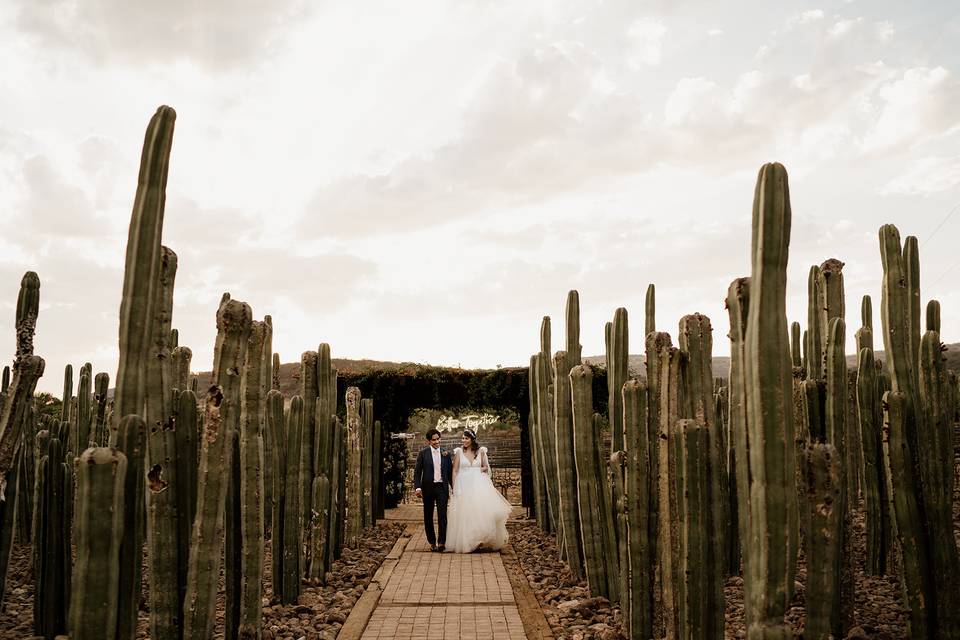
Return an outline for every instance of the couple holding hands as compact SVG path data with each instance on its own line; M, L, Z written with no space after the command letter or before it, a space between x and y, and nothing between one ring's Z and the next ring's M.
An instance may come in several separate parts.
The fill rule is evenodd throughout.
M444 552L448 546L455 553L470 553L482 547L497 551L507 542L506 522L512 507L493 485L486 447L479 446L476 432L468 428L463 431L460 447L455 448L452 453L441 447L441 433L436 429L429 430L426 435L429 446L423 448L418 455L414 471L415 494L423 500L425 534L432 551ZM434 531L433 516L436 508L439 532Z

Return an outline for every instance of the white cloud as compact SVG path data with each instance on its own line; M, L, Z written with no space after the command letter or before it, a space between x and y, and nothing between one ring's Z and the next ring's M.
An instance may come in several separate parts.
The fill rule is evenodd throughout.
M877 37L881 40L886 41L893 37L896 32L894 23L890 21L885 20L875 23L874 27Z
M880 86L869 105L878 112L874 125L864 138L863 149L870 152L902 146L914 146L933 136L953 130L960 125L960 117L955 108L960 101L960 81L944 67L927 68L917 67L908 70Z
M82 55L98 63L166 62L186 58L205 66L222 69L257 60L276 46L276 37L284 28L304 18L308 5L301 0L249 0L240 7L226 0L195 2L191 0L174 0L161 3L96 0L89 2L74 2L70 0L55 0L39 3L28 0L17 0L17 26L45 45L65 49Z
M849 33L855 26L863 21L863 17L858 17L854 19L847 19L839 20L832 25L828 30L828 35L835 37L841 37Z
M708 36L720 36L724 34L726 32L722 29L718 28L712 28L706 31Z
M667 32L667 27L659 20L648 18L642 18L635 21L629 26L627 31L633 50L628 54L631 66L638 68L646 66L658 66L661 62L664 36Z
M879 190L881 194L913 195L926 196L950 190L960 185L960 155L951 157L926 157L921 159L905 172L892 180Z

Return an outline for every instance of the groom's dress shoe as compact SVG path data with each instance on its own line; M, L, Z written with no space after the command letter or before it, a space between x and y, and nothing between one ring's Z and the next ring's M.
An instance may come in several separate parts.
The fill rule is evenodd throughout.
M433 544L431 544L430 547L432 552L436 552L438 549L437 545Z
M442 553L445 552L445 545L442 544L437 547L437 551Z

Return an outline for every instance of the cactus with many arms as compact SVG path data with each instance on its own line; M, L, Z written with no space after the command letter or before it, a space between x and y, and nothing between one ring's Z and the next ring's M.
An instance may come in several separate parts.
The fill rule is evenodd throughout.
M116 637L117 604L120 582L119 552L123 531L124 495L127 467L126 457L118 450L111 448L89 448L78 458L76 472L76 519L75 523L76 561L74 568L72 597L70 602L69 623L71 638L78 640L102 640Z

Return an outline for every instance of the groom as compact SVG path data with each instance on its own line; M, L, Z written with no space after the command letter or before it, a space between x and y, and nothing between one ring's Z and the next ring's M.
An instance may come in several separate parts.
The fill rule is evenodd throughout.
M448 452L441 449L441 435L437 429L430 429L426 435L429 446L423 448L418 455L414 471L415 494L423 499L425 533L432 551L441 552L445 550L447 519L447 506L452 474L452 460ZM434 530L433 521L434 504L436 505L439 530L439 544Z

